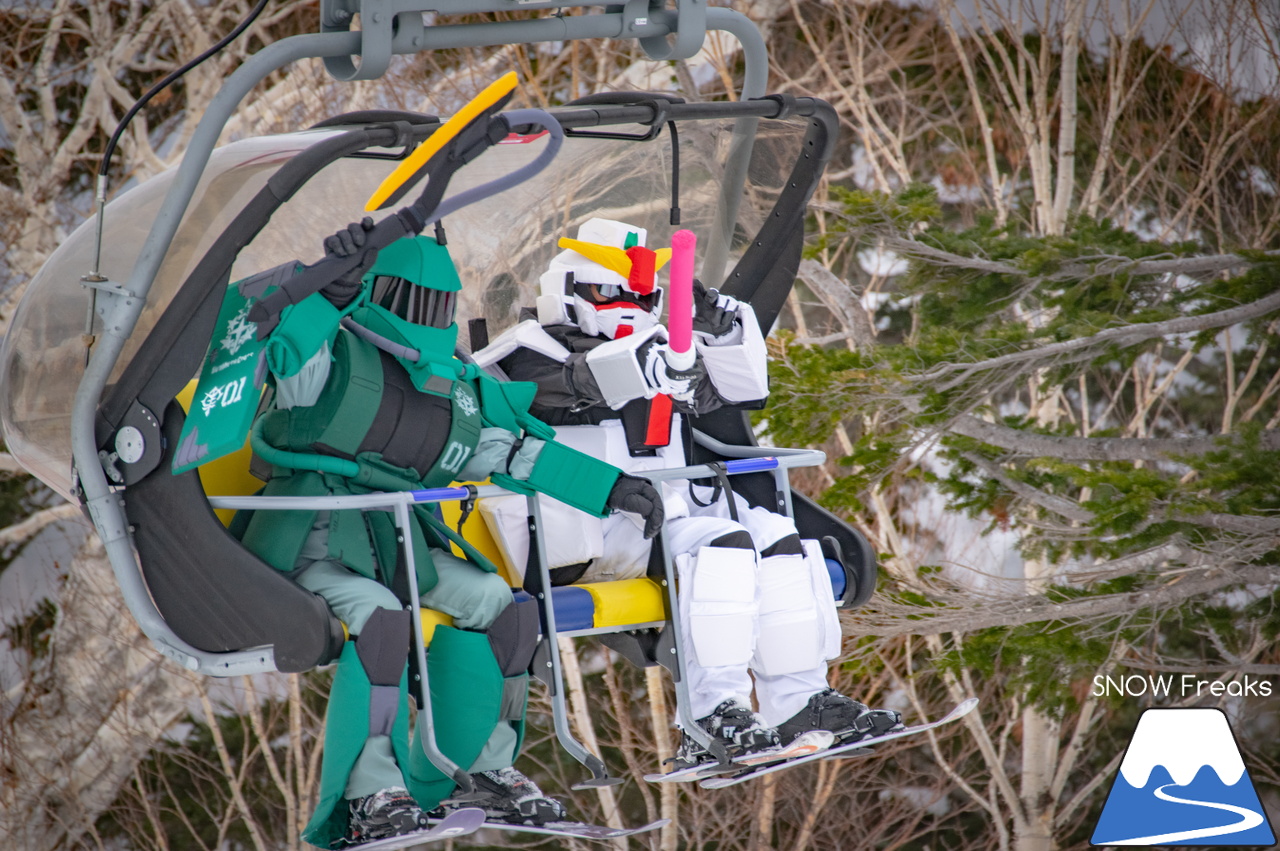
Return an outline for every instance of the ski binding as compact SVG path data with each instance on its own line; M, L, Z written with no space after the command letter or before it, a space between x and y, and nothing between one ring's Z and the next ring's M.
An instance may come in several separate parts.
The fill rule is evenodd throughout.
M955 721L970 713L978 704L978 698L969 698L958 705L945 716L938 720L901 729L812 754L749 768L727 776L712 776L700 781L700 787L711 789L725 788L761 776L820 759L848 757L849 752L927 731Z
M638 834L658 829L670 823L670 819L663 818L636 828L613 828L608 826L568 821L547 822L540 825L511 823L500 821L483 821L478 828L548 835L573 837L591 840L606 840ZM441 822L441 826L460 813L465 812L477 812L483 814L482 810L467 809L451 813ZM372 845L359 847L363 850L367 847L376 847Z
M432 826L428 829L367 842L342 846L343 851L392 851L446 840L472 833L485 825L485 812L478 808L465 808L451 812L442 819L432 819Z
M644 775L644 780L653 783L690 782L706 776L736 771L750 767L809 756L818 754L830 747L833 740L832 734L826 731L810 731L798 736L789 745L745 755L726 765L712 760L669 772Z

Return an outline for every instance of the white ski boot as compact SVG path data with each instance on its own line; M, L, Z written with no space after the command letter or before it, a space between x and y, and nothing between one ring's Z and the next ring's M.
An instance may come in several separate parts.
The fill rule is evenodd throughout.
M339 842L338 847L348 848L381 839L427 830L431 826L426 815L405 788L391 787L367 796L349 801L348 831Z
M695 721L701 728L725 746L730 758L737 758L754 753L774 750L781 744L778 731L768 726L760 716L751 710L750 705L738 697L732 697L718 705L711 714ZM703 764L714 763L720 761L694 738L682 731L680 744L676 756L672 761L673 770L680 770Z

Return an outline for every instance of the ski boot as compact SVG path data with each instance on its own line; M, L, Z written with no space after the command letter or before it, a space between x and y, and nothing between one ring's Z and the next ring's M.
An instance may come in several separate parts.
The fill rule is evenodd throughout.
M777 729L783 744L787 744L803 733L814 730L828 730L835 736L834 747L852 743L869 736L881 735L902 727L900 713L890 710L872 709L861 703L845 696L833 689L828 688L813 695L804 708L791 718L779 725Z
M349 802L349 816L347 833L335 845L339 848L348 848L373 841L429 829L430 824L426 813L421 810L406 789L393 787Z
M515 824L541 825L550 822L568 820L567 811L561 802L544 794L534 782L512 767L470 774L476 792L465 796L458 792L442 801L437 809L432 811L432 816L440 817L453 810L469 807L478 807L485 811L487 819Z
M778 731L766 725L763 719L751 710L750 706L740 698L734 697L720 703L711 714L695 721L701 728L724 745L730 758L737 758L754 753L776 749L780 743ZM694 738L682 731L680 744L675 757L670 761L674 770L681 770L704 764L712 764L720 761Z

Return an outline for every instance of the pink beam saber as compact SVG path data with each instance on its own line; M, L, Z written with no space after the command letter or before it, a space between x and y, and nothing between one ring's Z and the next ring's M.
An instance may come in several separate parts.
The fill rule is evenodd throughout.
M673 234L671 242L672 251L669 280L670 297L668 326L669 344L672 354L670 366L679 370L686 370L694 367L695 355L692 342L693 304L693 283L695 256L697 237L691 230L681 229Z

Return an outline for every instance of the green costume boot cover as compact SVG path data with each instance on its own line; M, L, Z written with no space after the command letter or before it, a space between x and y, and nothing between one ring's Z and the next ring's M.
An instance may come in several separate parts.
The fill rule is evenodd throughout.
M436 743L442 752L465 770L470 770L499 723L513 723L518 738L510 758L513 762L523 736L528 674L504 679L486 634L437 625L427 659ZM410 792L422 808L430 810L454 790L456 784L429 762L416 732L406 774Z
M361 732L369 730L371 701L373 688L358 655L355 641L347 641L340 656L331 689L325 724L324 758L322 764L319 799L316 809L302 836L305 841L324 848L343 835L347 829L348 811L345 795L346 784L367 739ZM389 735L396 760L402 767L409 762L409 708L407 702L407 670L402 673L399 688L399 709Z

